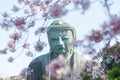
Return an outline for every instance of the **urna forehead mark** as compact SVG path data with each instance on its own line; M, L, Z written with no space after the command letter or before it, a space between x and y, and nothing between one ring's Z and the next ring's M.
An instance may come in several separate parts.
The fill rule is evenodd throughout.
M61 30L57 31L51 31L49 34L49 36L66 36L67 35L67 31L65 30Z

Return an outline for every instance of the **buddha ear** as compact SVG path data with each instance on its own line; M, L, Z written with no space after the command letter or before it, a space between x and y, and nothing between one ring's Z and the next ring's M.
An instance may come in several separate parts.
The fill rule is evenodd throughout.
M74 36L73 38L73 42L76 42L76 38Z

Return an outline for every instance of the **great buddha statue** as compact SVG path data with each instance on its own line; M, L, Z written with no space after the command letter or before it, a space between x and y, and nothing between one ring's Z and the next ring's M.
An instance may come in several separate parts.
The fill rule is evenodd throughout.
M39 56L32 61L29 65L29 68L33 70L33 72L31 72L31 74L27 76L27 80L44 80L43 77L43 76L46 72L46 64L47 64L52 60L58 57L58 55L62 54L63 55L67 58L68 56L70 59L70 65L71 69L73 67L79 67L80 69L85 65L79 66L82 62L83 63L87 60L81 60L85 57L84 56L80 54L80 57L78 56L79 54L76 53L74 49L73 41L77 40L76 39L76 32L74 28L75 27L73 27L69 24L66 22L62 20L56 20L54 21L53 21L47 29L47 34L50 48L50 52L46 54ZM78 66L76 66L77 64Z

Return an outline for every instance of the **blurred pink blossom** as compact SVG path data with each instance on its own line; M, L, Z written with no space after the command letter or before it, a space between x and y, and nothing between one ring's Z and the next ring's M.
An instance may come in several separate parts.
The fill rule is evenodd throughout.
M28 24L28 28L34 27L35 23L33 20L32 22Z
M105 22L101 25L102 29L102 30L106 30L109 26L110 25L106 23L108 22Z
M102 39L102 35L101 30L99 31L100 30L96 31L93 31L91 36L87 36L87 39L90 41L100 42Z
M25 1L23 0L18 0L18 3L20 4Z
M24 27L26 23L24 18L22 17L20 17L15 20L15 25L18 29L23 30L26 28Z
M9 17L8 13L6 12L5 11L2 15L4 18Z
M33 55L31 51L27 50L25 53L27 56L32 57L33 57Z
M80 5L81 0L73 0L73 2L75 5L76 7L79 3Z
M9 24L5 22L3 22L2 24L1 22L1 27L6 30L8 30L9 26Z
M24 4L26 5L29 5L30 3L30 1L28 0L24 0Z
M42 15L43 17L47 17L49 13L47 12L49 11L44 10Z
M36 51L39 51L37 52L44 50L42 49L46 46L44 42L38 41L35 45L34 47Z
M65 14L66 14L66 10L60 5L58 4L54 4L50 9L49 11L51 16L51 17L56 18L56 17L60 17Z
M46 28L42 27L41 27L39 28L35 31L36 36L37 35L40 33L45 33Z
M24 10L24 13L26 14L30 13L28 9Z
M14 52L16 49L15 50L16 45L13 41L9 41L8 44L8 48L9 46L10 51Z
M8 43L8 47L11 48L15 48L16 45L15 44L13 41L9 41Z
M115 35L120 33L120 26L116 27L115 27L111 29L112 33Z
M112 15L111 18L110 24L116 27L116 26L120 26L120 17L119 17L116 15Z
M87 52L90 54L92 54L96 53L96 49L91 49L91 50Z
M100 56L96 55L91 58L94 60L95 60L99 58L99 57Z
M65 8L65 6L70 4L71 2L71 0L63 0L61 4L63 8L64 6Z
M20 33L13 33L15 34L10 34L12 35L8 36L14 40L19 40L21 38L22 34Z
M31 12L34 14L38 14L39 13L41 8L39 7L41 6L34 6L31 8Z
M64 67L65 67L65 59L63 55L59 55L58 57L59 58L53 61L47 66L47 70L54 74L57 74L56 70L61 68Z
M84 11L87 10L90 6L90 0L81 0L80 4L81 4Z
M20 10L17 6L14 5L12 11L16 12Z
M7 54L7 50L9 49L6 48L2 50L0 50L0 54Z
M23 68L21 72L20 71L20 76L25 77L27 77L27 75L30 75L32 71L30 68Z
M29 49L29 43L25 43L23 46L23 48L28 49Z
M14 58L13 57L9 57L8 59L9 60L7 61L12 63L14 60Z
M92 73L92 69L93 65L92 62L87 62L86 65L86 69L88 73Z
M45 3L48 4L53 1L51 0L46 0Z

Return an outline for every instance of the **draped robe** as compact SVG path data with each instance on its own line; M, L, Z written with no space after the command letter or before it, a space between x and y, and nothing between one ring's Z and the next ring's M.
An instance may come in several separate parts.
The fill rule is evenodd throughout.
M43 77L46 73L46 65L50 62L51 58L51 57L50 53L46 54L45 54L36 58L29 64L29 68L33 70L32 71L31 74L27 76L27 80L44 80ZM88 56L88 55L80 53L73 52L71 57L70 58L70 67L72 67L76 69L76 71L77 71L81 72L85 67L85 63L90 60L92 59Z

